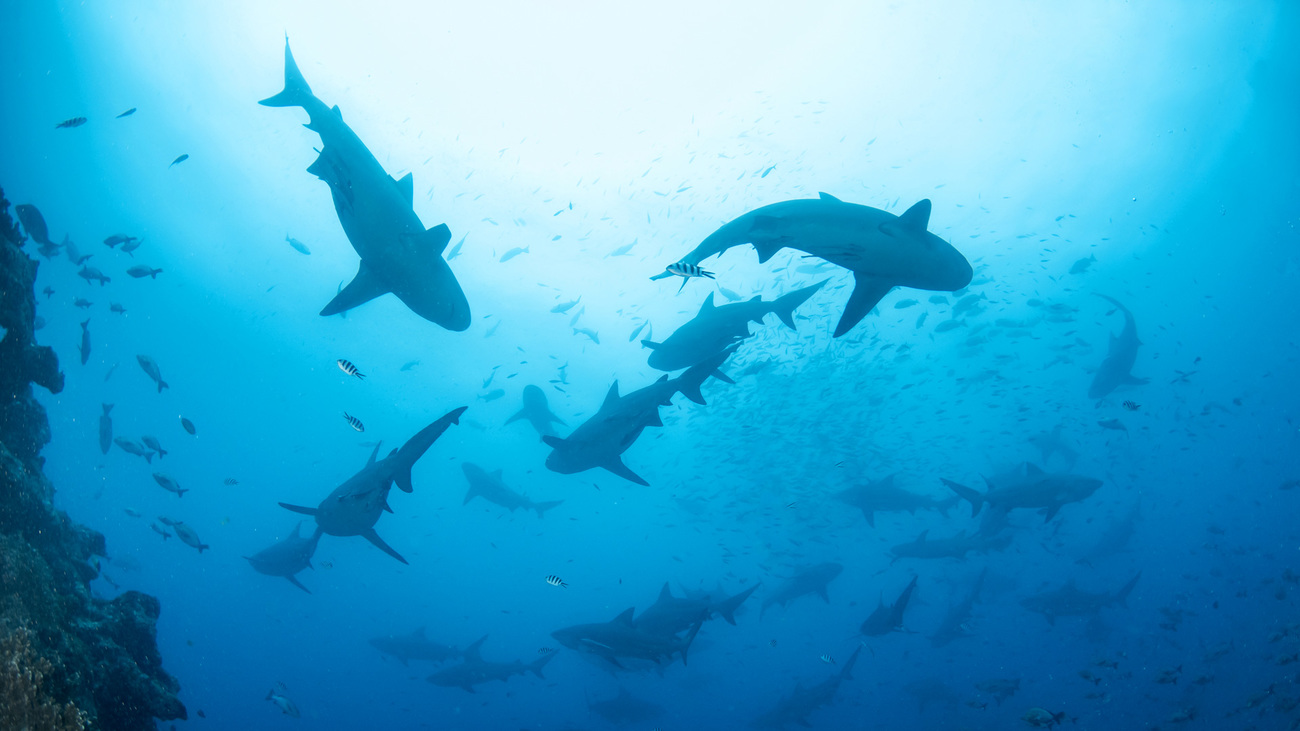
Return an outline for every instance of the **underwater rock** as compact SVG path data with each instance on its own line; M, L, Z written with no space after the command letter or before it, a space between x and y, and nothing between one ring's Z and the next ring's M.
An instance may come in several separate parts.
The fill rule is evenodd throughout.
M34 286L37 264L22 251L23 240L9 216L9 204L0 189L0 325L5 333L0 347L0 423L0 595L0 728L155 730L155 720L185 719L188 713L177 697L179 683L163 669L156 641L156 622L161 607L154 597L130 591L110 601L93 597L87 584L99 574L90 559L107 553L103 535L77 524L53 506L54 487L42 471L44 460L39 453L51 438L46 412L32 394L32 382L56 394L63 389L63 377L52 349L35 344L35 307Z

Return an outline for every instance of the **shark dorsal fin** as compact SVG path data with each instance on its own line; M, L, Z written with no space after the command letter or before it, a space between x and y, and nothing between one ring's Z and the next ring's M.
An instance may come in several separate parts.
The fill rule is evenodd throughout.
M383 441L379 441L381 442L376 443L368 460L366 464L367 467L371 465L375 464L378 452Z
M303 521L299 521L295 526L291 537L295 539L300 538L300 528Z
M834 196L825 192L819 192L819 199L823 201L832 202L838 202L836 203L843 202Z
M623 624L630 627L633 623L634 607L630 607L622 612L614 618L613 622Z
M930 529L928 529L921 531L917 538L917 542L923 542L926 540L929 530Z
M1025 466L1025 471L1028 476L1041 476L1045 474L1044 470L1035 464L1026 461Z
M714 293L710 292L702 304L698 314L701 314L715 308L714 301Z
M413 173L408 173L402 178L394 181L400 194L409 205L413 205Z
M601 407L602 410L613 407L619 401L618 380L614 381L609 390Z
M340 107L338 105L334 105L330 110L337 116L339 120L343 120Z
M923 199L912 206L899 217L899 226L914 232L921 232L927 230L932 207L930 199Z
M477 661L481 662L481 657L480 650L481 646L489 636L485 635L464 649L463 654L465 661Z
M669 582L665 582L661 590L659 597L660 600L671 599L673 598L671 594Z

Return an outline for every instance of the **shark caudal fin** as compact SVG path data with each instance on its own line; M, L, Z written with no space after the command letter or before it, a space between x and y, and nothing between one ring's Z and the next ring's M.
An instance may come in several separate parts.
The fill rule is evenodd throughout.
M342 313L392 291L390 286L371 270L363 259L357 274L351 282L340 291L336 295L320 312L320 316L330 316Z
M974 489L941 477L941 481L963 499L969 501L972 506L972 517L977 516L981 509L984 502L984 496Z
M280 93L257 102L261 105L275 107L305 106L305 102L314 97L312 91L298 68L291 52L287 35L286 34L285 55L285 87Z
M828 280L823 280L817 284L790 292L778 298L771 303L771 311L776 314L784 324L793 330L797 330L793 317L793 311L824 286Z
M693 402L702 405L707 404L700 390L701 385L710 377L716 378L730 384L735 384L734 380L718 369L738 349L737 344L691 367L680 376L673 381L676 390L684 395Z
M558 506L564 502L562 499L557 501L550 501L535 503L531 506L537 513L539 518L544 518L546 512Z
M525 669L535 675L540 679L545 679L542 669L558 654L558 650L554 650L550 652L525 666Z
M459 407L440 418L422 430L405 443L394 455L393 478L399 488L408 493L413 491L411 471L414 464L450 425L459 423L459 418L468 407Z
M832 336L838 338L853 329L880 301L896 284L867 274L855 272L855 287L846 305L843 313Z
M1141 570L1124 586L1120 589L1115 596L1115 601L1122 606L1127 606L1126 601L1138 582L1141 576Z
M725 600L712 608L730 624L736 625L734 614L739 607L761 584L761 582Z

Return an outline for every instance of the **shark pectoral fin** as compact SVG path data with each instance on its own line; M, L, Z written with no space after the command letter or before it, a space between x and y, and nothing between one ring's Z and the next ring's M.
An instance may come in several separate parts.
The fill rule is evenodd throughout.
M1061 504L1057 504L1047 508L1045 516L1044 523L1050 522L1057 514L1062 506Z
M281 502L278 504L284 508L302 514L315 516L317 513L317 509L308 507L294 505Z
M662 428L664 425L661 417L657 409L646 419L646 426L651 427Z
M372 528L360 534L378 548L404 564L410 564L403 557L379 537L373 528Z
M545 444L555 449L560 449L566 444L566 440L557 436L547 435L543 435L542 440Z
M867 508L863 508L862 511L870 527L874 528L874 511Z
M641 346L646 349L654 349L658 348L662 344L647 340L643 339L641 342Z
M862 320L894 286L885 280L862 273L855 273L855 287L847 303L834 332L834 337L838 338L848 332Z
M308 589L296 579L296 577L291 575L285 577L288 581L305 592L311 594L312 592Z
M621 457L615 456L613 459L601 465L603 467L612 473L642 486L649 486L649 483L634 473L622 462Z
M413 205L413 174L409 173L399 180L394 178L394 183L400 193L408 205Z
M826 587L822 586L817 590L817 594L828 604L830 603L828 592Z
M527 417L527 409L525 408L516 413L508 419L505 425L508 425L514 422Z
M372 271L363 259L360 265L358 272L352 281L330 301L320 313L321 316L331 316L351 309L391 291L391 287Z

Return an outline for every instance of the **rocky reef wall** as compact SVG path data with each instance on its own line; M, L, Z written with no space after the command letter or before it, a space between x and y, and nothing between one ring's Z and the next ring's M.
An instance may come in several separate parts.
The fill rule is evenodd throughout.
M0 344L0 729L54 730L92 728L107 731L156 729L155 720L187 719L187 711L177 696L180 684L163 669L155 637L160 605L155 597L129 591L109 601L92 596L88 583L98 575L92 559L106 554L104 536L76 523L53 505L54 487L45 476L40 451L51 439L46 411L33 396L32 383L58 394L65 382L52 349L35 344L35 280L38 264L23 251L24 240L9 214L9 204L0 189L0 326L5 332Z

